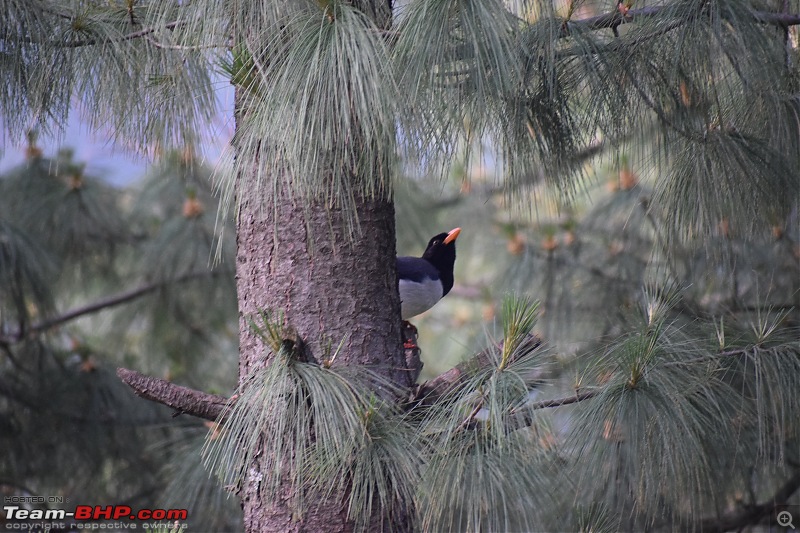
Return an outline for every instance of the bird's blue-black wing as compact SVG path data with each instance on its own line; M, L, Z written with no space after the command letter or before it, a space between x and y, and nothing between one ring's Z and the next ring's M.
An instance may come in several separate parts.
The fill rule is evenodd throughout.
M415 282L422 282L426 280L435 280L439 279L439 274L437 269L429 261L420 258L403 256L396 259L398 279L402 279Z

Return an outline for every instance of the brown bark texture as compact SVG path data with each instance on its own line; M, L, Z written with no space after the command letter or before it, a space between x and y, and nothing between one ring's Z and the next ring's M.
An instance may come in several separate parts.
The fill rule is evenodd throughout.
M117 376L140 397L163 404L175 410L175 416L183 413L212 421L218 420L224 413L229 400L222 396L210 394L184 387L159 378L151 377L129 369L117 368Z
M411 386L412 373L407 370L401 342L401 325L395 266L395 232L393 204L388 200L363 200L359 202L359 219L364 233L352 244L341 218L321 207L310 210L287 199L272 209L265 209L254 201L245 200L241 205L237 226L237 286L240 309L240 381L254 368L270 363L263 344L248 323L260 309L282 312L286 323L304 340L313 357L321 357L326 343L336 347L344 338L344 344L333 365L366 365L403 387ZM350 529L341 496L334 495L297 519L287 499L267 502L259 499L259 464L253 464L241 494L246 531L272 532L309 531L346 531Z
M334 208L294 197L274 198L267 208L249 191L238 191L240 200L237 222L237 257L236 272L240 319L240 384L252 369L269 363L263 343L250 327L250 319L260 310L283 313L285 322L304 343L311 356L320 360L328 346L335 348L343 343L333 365L366 365L400 387L407 388L414 384L418 370L408 371L402 343L399 293L397 289L394 205L391 199L357 198L357 217L361 233L354 242L340 213ZM287 493L276 501L263 501L259 494L260 465L256 458L239 493L244 514L245 529L250 532L328 532L351 531L344 494L333 493L326 499L312 503L302 516L296 515ZM391 25L392 5L388 0L355 0L354 4L384 29ZM374 529L386 529L376 513ZM390 528L394 530L411 529L394 523Z

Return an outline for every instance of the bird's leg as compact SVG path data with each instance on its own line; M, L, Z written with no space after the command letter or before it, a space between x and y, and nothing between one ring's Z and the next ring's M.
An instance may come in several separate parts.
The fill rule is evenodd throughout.
M404 349L417 349L416 338L418 333L417 329L414 325L409 322L404 320L402 323L403 330L404 344L403 343Z

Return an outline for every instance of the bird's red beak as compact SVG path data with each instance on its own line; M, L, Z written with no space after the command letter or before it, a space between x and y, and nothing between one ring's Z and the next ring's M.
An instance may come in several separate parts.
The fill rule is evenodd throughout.
M457 238L461 231L461 228L455 228L449 232L447 236L444 240L444 244L449 244L457 239Z

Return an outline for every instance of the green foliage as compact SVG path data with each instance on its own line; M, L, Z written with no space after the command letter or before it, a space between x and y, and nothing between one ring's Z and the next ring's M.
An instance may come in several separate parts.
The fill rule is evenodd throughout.
M421 0L410 4L398 27L399 36L394 51L399 81L406 95L408 106L417 122L407 125L409 132L419 137L424 154L436 156L441 151L446 158L458 145L458 140L466 136L469 143L479 137L483 129L494 127L498 113L497 106L518 83L521 76L521 59L514 43L514 20L498 0L478 0L465 2Z
M342 213L354 237L358 232L354 198L391 195L399 152L418 168L446 176L461 151L475 151L478 161L496 161L511 200L526 200L520 193L545 181L571 199L587 184L584 158L631 142L663 177L655 182L654 212L669 212L674 235L684 241L713 234L722 216L752 235L766 224L785 219L800 191L798 137L798 59L793 26L783 31L776 14L742 0L678 1L645 7L634 17L607 20L586 15L620 11L609 3L572 2L561 8L546 2L419 0L407 3L392 18L365 3L246 0L233 8L226 2L138 2L131 8L92 2L53 7L16 0L5 4L0 68L12 82L5 87L2 102L7 132L18 139L32 125L64 121L72 95L77 95L92 124L142 148L194 144L217 109L209 61L217 63L237 87L237 130L227 163L220 172L226 204L252 196L272 205L293 197Z
M550 505L542 481L548 467L536 446L536 442L527 436L515 435L503 440L501 447L478 430L454 438L429 461L423 480L420 507L422 529L426 531L494 531L535 530L541 522L538 510Z
M427 531L446 530L536 530L544 515L537 510L552 507L556 492L547 481L553 467L552 432L545 418L536 416L527 400L530 389L540 382L547 363L542 351L531 347L529 336L535 321L537 303L509 295L504 301L503 327L505 335L501 346L494 344L487 349L487 356L495 363L478 370L431 409L420 428L427 441L429 455L419 488L419 517L422 528Z
M717 129L704 133L704 139L700 143L682 138L675 141L673 148L676 152L671 171L665 183L654 195L654 202L668 214L672 232L685 241L700 235L712 234L721 220L735 220L739 231L750 234L787 218L796 206L796 197L785 192L800 191L800 175L790 167L790 161L760 138L747 137L735 131L721 131Z
M168 453L159 458L143 452L152 437L172 431L165 425L170 418L162 409L138 401L116 377L112 368L100 366L99 361L108 356L87 348L66 350L45 339L34 339L15 345L12 353L5 345L3 353L3 376L0 380L2 437L3 453L0 463L4 486L18 495L23 488L37 495L79 496L86 501L102 501L107 498L124 498L131 487L148 488L157 482L155 472L160 461L172 457Z
M654 189L631 169L636 164L630 160L608 164L609 185L592 187L582 204L567 212L542 213L536 223L496 207L499 189L485 186L482 176L471 190L458 189L460 181L446 185L443 200L432 200L426 184L415 184L405 189L398 210L404 219L414 212L426 223L437 227L421 214L437 205L441 220L464 220L462 233L472 237L460 243L456 277L461 293L446 298L432 315L417 320L427 365L445 369L465 353L474 353L474 333L493 321L482 315L505 286L541 298L535 330L554 348L554 357L530 376L534 378L533 407L554 397L569 399L586 393L588 399L554 409L544 428L550 427L555 459L538 468L541 486L530 483L527 518L535 530L592 530L695 529L717 509L735 512L737 493L754 502L766 501L792 472L797 456L796 425L785 418L797 395L790 392L798 372L796 314L800 272L795 249L796 224L785 225L790 236L761 230L754 239L732 227L726 235L720 227L712 240L697 237L685 245L669 237L669 214L647 210ZM491 388L477 377L476 393L459 404L443 403L443 413L453 416L449 424L440 420L437 429L470 427L464 423ZM483 522L486 529L509 527L496 521L516 515L492 499ZM467 530L466 515L455 512L429 516L429 520L449 520ZM520 313L508 313L509 300L496 306L498 324ZM431 504L432 513L454 508L457 496ZM398 245L404 253L413 239L413 226L402 233ZM541 492L553 495L555 503L537 506L532 498ZM537 408L531 420L521 410L519 420L540 422L548 408ZM516 399L532 386L517 379ZM442 463L425 474L447 476ZM484 416L491 421L488 409L475 417L475 426ZM513 492L513 481L502 489ZM433 448L447 446L443 438Z
M411 503L411 489L419 463L419 456L396 439L409 437L398 430L403 422L387 420L394 408L375 397L372 391L378 378L363 370L346 369L343 373L335 368L298 360L296 348L280 318L276 321L263 311L254 326L271 352L271 363L252 370L228 408L218 436L216 428L204 451L206 466L218 475L225 486L238 487L246 480L254 461L258 461L262 477L259 484L262 497L271 499L288 493L294 512L302 517L312 496L318 497L353 482L348 514L360 525L367 526L375 505L385 504L388 516ZM392 390L388 383L378 382L388 393ZM269 454L261 455L264 448L270 450Z
M268 500L283 495L288 481L293 508L300 517L314 498L344 491L348 499L348 514L359 530L368 528L377 508L380 518L392 522L419 505L419 521L424 530L534 527L535 517L530 514L530 491L537 486L545 487L552 434L545 421L534 417L525 404L529 388L542 377L543 357L527 342L535 321L536 303L510 296L505 303L510 323L504 343L510 348L488 348L497 365L476 371L476 375L450 393L444 401L419 415L413 411L404 416L395 404L375 396L375 388L394 393L390 385L362 369L328 367L298 360L298 352L282 319L262 311L252 324L271 352L270 363L251 372L226 412L220 429L212 429L205 451L206 465L220 477L224 486L239 487L247 479L254 460L259 461L262 476L259 486ZM258 456L264 448L271 450L268 456ZM522 429L535 419L536 423L532 429ZM537 501L548 502L544 495Z
M713 450L734 438L730 421L736 412L745 416L731 398L733 393L719 376L682 363L685 359L704 352L681 334L680 329L658 318L639 333L621 339L609 348L606 358L596 363L601 370L601 392L597 400L590 402L578 415L572 436L582 474L579 484L592 491L598 487L587 481L600 476L615 480L608 490L586 495L590 501L603 501L613 509L625 504L633 505L641 519L651 524L662 516L646 514L651 502L660 501L660 513L679 522L685 518L689 524L708 502L699 501L714 485Z
M390 194L392 167L396 158L395 127L399 97L395 88L388 51L383 41L377 38L378 28L364 14L343 2L331 2L323 12L314 4L271 26L261 40L236 50L232 67L244 90L239 91L241 114L234 143L237 147L232 173L224 185L224 198L234 198L236 180L244 181L238 185L239 197L265 198L272 204L294 197L331 209L341 210L349 220L352 231L359 225L354 215L354 200L356 196L384 197ZM291 179L274 179L278 175L291 176Z
M72 152L66 149L59 152L54 159L35 157L29 164L6 176L0 183L0 204L7 220L12 220L38 240L55 255L73 261L90 254L99 258L108 254L113 247L130 239L119 207L120 193L94 177L85 175L83 165L73 161Z
M163 22L149 3L141 2L128 9L122 5L103 2L29 2L25 0L12 0L3 4L1 34L4 52L0 56L0 71L9 82L3 89L2 108L6 132L18 138L28 129L40 127L46 131L64 125L74 98L93 127L106 130L116 137L145 151L155 143L170 147L179 147L199 140L196 136L211 119L216 105L206 60L201 51L177 46L171 30L177 21Z
M501 359L499 369L504 369L509 363L522 344L527 341L532 332L537 319L538 302L534 303L523 297L508 296L503 299L501 321L503 328L503 343Z
M797 341L799 332L797 327L786 323L787 313L767 311L749 319L744 323L727 324L727 333L717 335L720 342L719 350L727 356L708 363L709 369L721 373L739 392L747 403L753 414L743 425L742 429L752 441L758 457L780 463L794 457L796 450L796 443L800 441L800 431L792 415L797 407L797 396L790 391L797 391L800 359L800 348Z
M158 441L150 446L150 450L156 454L167 454L175 457L162 465L159 477L165 481L155 499L166 509L176 509L188 506L192 524L197 524L210 531L226 531L241 523L239 502L212 477L203 466L202 450L208 434L208 428L201 426L197 427L193 426L177 435ZM216 427L209 422L207 426Z
M397 409L373 397L369 409L361 413L362 426L359 432L343 443L343 456L346 460L341 463L329 463L322 457L318 457L321 468L314 473L322 490L327 483L332 494L333 489L348 493L348 517L354 521L357 530L366 530L371 524L375 511L387 523L402 523L403 518L414 509L414 498L425 458L413 427Z
M787 406L795 402L788 396L775 400L795 385L798 348L796 341L774 339L776 345L768 350L770 362L758 357L760 349L737 341L734 347L709 343L711 328L701 324L688 324L673 317L670 302L658 301L658 295L647 295L642 311L640 331L625 335L609 345L604 355L592 360L582 381L598 384L596 398L579 406L567 444L574 457L580 500L599 503L609 509L629 509L628 528L655 527L664 521L689 529L709 507L723 505L730 487L743 483L730 469L737 463L751 464L751 468L785 459L785 444L797 441L777 404ZM730 455L718 453L736 442L738 451ZM590 481L599 478L614 480L602 488ZM762 375L768 365L771 372L785 372L784 377ZM757 394L750 387L763 387Z
M4 220L0 218L0 296L0 315L3 321L25 323L30 315L29 305L34 305L39 311L48 311L52 306L52 296L48 290L48 281L55 271L53 258L47 254L45 250L33 242L24 234Z
M215 225L216 202L210 194L209 172L185 156L169 155L154 170L157 180L144 183L142 190L115 188L86 170L84 163L74 161L70 150L61 150L54 158L44 156L31 138L26 161L0 178L0 438L4 452L0 465L4 490L16 495L65 496L71 501L122 502L138 496L137 505L163 508L168 495L176 508L190 508L190 522L228 528L238 520L239 510L212 514L215 521L203 519L203 503L220 502L219 488L206 482L193 494L162 494L179 474L200 464L191 458L192 448L179 445L194 434L196 454L200 422L172 418L170 411L135 397L113 372L116 366L134 366L164 376L224 391L230 384L236 359L218 354L235 352L236 336L229 323L235 318L235 298L230 271L209 269ZM185 228L176 239L162 237L173 227Z

